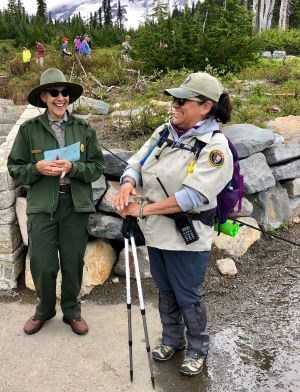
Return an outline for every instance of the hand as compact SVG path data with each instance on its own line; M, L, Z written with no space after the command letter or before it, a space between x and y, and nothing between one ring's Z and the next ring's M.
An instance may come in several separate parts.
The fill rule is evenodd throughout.
M72 171L73 166L72 162L67 160L62 160L56 159L58 160L51 161L50 165L52 168L53 173L57 173L55 174L58 175L62 178L68 173Z
M135 217L139 217L140 205L139 203L131 203L131 202L121 210L118 211L119 215L123 218L127 217L128 216Z
M43 175L48 176L57 176L58 174L54 173L51 165L52 161L41 160L36 163L36 167L39 172ZM60 176L61 174L61 173L59 174Z
M129 203L129 197L131 196L135 196L137 195L136 191L134 187L130 182L127 182L122 185L121 186L119 191L116 197L113 199L112 206L117 209L119 213L124 210L124 208L128 207Z

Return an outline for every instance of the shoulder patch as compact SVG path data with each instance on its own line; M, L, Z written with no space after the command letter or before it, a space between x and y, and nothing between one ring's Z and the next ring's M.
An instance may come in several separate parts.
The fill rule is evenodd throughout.
M212 166L216 167L220 167L223 166L224 162L224 155L222 151L218 150L212 150L209 155L209 162Z

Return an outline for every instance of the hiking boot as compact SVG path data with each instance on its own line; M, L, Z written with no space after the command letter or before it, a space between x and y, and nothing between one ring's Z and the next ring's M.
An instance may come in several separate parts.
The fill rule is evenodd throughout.
M71 326L73 332L77 334L78 335L85 335L88 331L88 326L86 322L83 318L80 317L76 319L67 319L64 315L63 318L63 322Z
M34 334L40 330L43 327L44 323L52 318L56 315L56 313L55 311L52 315L47 318L42 320L38 319L35 318L35 316L31 317L25 324L23 329L26 334L30 335Z
M189 376L194 376L198 374L202 371L205 358L204 356L200 356L196 358L193 358L186 355L182 364L180 368L180 372L182 375Z
M152 354L152 358L156 361L161 362L169 360L173 355L174 353L183 349L185 347L183 346L175 348L161 343L160 343L153 349Z

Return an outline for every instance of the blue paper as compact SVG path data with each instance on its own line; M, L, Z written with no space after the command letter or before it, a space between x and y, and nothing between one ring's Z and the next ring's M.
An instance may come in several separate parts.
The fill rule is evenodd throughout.
M52 150L48 150L44 152L44 159L49 161L58 159L63 160L68 160L72 162L74 162L79 161L80 157L80 142L78 142L73 144L66 147L61 148Z

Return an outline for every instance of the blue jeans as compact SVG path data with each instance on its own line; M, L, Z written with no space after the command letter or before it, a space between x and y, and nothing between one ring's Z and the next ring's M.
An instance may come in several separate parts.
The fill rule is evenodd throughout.
M159 290L159 309L162 326L162 342L167 345L175 348L179 348L185 344L184 329L186 327L186 335L188 343L186 352L190 357L207 356L209 345L209 337L206 330L207 318L205 306L201 302L201 298L199 288L204 280L208 264L208 252L170 251L148 247L151 273Z

